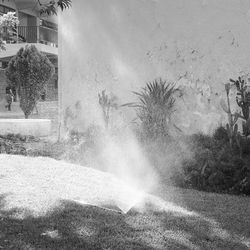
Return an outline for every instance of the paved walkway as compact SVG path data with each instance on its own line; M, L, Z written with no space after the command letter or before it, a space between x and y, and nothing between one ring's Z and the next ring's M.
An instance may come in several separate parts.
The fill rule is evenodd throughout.
M30 118L37 119L50 119L52 122L52 133L56 133L58 129L58 108L57 103L56 101L53 101L49 102L41 102L37 104L37 111L35 108L32 114L31 113ZM4 103L0 101L0 119L19 119L24 118L24 114L19 105L19 102L16 102L12 103L12 109L13 110L9 111L4 107Z

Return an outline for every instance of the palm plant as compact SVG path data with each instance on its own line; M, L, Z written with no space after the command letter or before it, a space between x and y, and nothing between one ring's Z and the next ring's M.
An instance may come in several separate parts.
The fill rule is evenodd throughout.
M139 92L132 92L138 97L139 101L128 105L137 109L137 116L141 123L143 131L145 134L146 138L150 138L154 139L163 138L169 135L169 125L171 120L171 116L174 111L174 107L175 101L174 95L176 91L180 91L178 90L173 83L168 83L160 78L146 84L146 86Z
M57 15L57 8L59 8L63 11L65 9L69 8L71 6L72 2L72 0L56 0L58 1L52 0L47 3L42 3L42 1L41 0L37 0L38 3L40 7L40 14L45 14L49 15L54 14L52 15Z

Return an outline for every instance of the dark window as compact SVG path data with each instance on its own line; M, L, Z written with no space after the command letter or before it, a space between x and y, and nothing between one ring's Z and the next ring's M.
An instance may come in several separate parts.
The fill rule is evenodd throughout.
M4 61L2 63L2 68L4 69L8 67L8 62Z
M52 22L47 21L43 20L40 20L40 26L51 29L56 30L58 30L58 25Z

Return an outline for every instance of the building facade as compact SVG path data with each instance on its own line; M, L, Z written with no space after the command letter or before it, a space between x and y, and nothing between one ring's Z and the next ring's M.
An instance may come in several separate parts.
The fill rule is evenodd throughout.
M32 44L36 46L38 50L45 54L55 66L56 72L52 79L47 85L45 95L41 96L41 101L52 101L57 100L57 90L58 52L57 18L54 16L41 16L39 12L39 3L35 0L0 0L0 16L9 12L15 12L17 17L18 17L19 23L16 28L14 28L12 32L3 32L2 38L5 43L6 50L0 51L0 100L4 99L7 85L8 85L5 75L5 69L7 66L10 59L17 53L19 49L27 44Z

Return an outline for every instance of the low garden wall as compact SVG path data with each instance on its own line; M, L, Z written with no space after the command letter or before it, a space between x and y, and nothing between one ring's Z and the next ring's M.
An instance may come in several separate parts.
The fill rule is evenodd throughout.
M12 134L18 134L34 136L38 137L50 135L51 131L51 121L48 119L0 119L0 133L1 135Z

